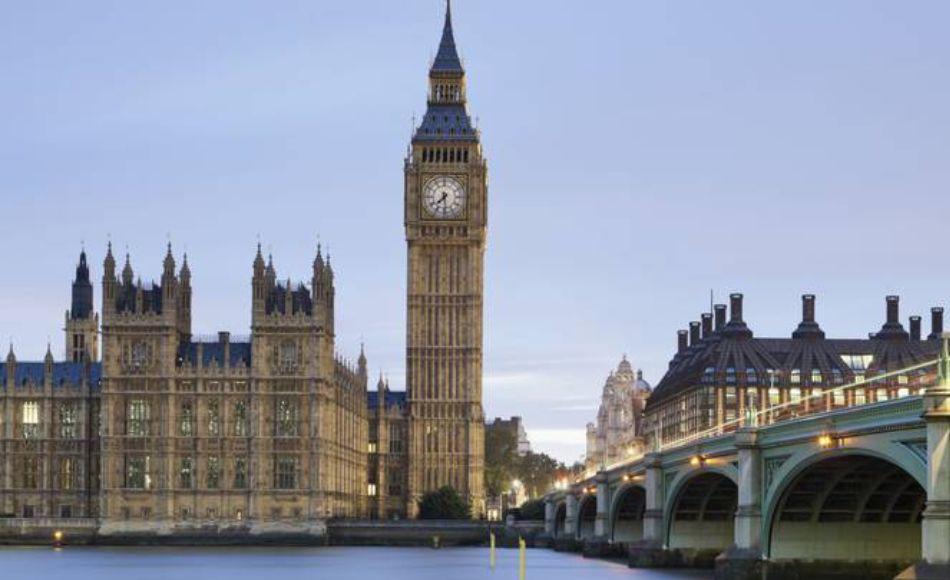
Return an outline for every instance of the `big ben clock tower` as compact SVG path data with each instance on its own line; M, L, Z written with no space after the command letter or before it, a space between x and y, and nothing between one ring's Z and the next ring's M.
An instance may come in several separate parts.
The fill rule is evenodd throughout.
M484 414L482 406L482 358L483 280L487 217L487 170L477 130L473 126L466 107L465 73L455 46L449 3L438 53L430 69L427 110L412 139L410 151L405 163L405 227L408 250L407 311L407 380L409 424L408 504L412 516L423 494L449 484L470 502L473 518L484 514Z

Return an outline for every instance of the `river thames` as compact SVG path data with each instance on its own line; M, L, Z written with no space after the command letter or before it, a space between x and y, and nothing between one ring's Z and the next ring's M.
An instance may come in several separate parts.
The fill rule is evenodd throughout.
M496 568L489 568L489 556L487 548L449 548L438 550L423 548L279 548L275 547L205 548L163 548L68 547L56 550L48 547L2 547L0 552L0 576L6 580L69 578L73 580L207 580L217 578L232 580L268 579L295 580L322 578L345 580L371 579L378 580L505 580L518 578L518 550L498 550ZM711 571L675 570L634 570L621 563L585 559L577 555L538 549L527 551L527 578L550 580L575 580L579 578L657 580L711 578Z

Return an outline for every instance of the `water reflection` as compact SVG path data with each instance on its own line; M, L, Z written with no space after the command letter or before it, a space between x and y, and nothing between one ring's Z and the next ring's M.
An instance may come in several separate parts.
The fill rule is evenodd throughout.
M131 548L67 547L60 550L40 547L2 547L0 551L0 576L5 579L26 579L67 578L74 580L206 580L218 578L230 580L310 580L324 578L338 580L445 580L505 580L517 578L518 555L516 550L499 550L496 569L492 572L489 567L489 557L487 548L465 548L434 550L425 548L279 548L275 547L193 548ZM630 570L624 564L584 559L577 555L556 553L546 550L528 550L528 579L557 580L632 578L638 580L664 580L712 577L709 571Z

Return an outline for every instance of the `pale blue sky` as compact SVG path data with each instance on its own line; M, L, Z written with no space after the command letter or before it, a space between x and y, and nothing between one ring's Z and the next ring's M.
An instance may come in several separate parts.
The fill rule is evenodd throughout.
M536 446L569 461L583 451L582 428L595 412L603 380L624 351L656 384L672 351L675 332L708 306L708 291L746 293L746 318L759 335L787 335L799 320L801 292L818 293L818 318L830 336L861 336L881 325L886 293L902 294L902 317L947 302L950 277L946 253L950 176L950 3L934 1L669 2L532 0L456 0L455 33L468 69L471 110L479 118L492 174L486 292L485 404L488 416L522 414ZM334 2L4 2L0 24L0 248L0 340L14 340L20 358L41 358L49 335L60 356L62 316L80 240L86 240L97 281L108 233L120 252L128 245L138 275L157 278L168 233L177 252L187 249L193 270L195 332L248 332L251 265L257 234L273 252L280 277L308 276L318 234L331 251L338 276L338 344L354 358L363 335L373 371L384 370L403 387L405 258L402 224L402 162L414 114L423 112L427 66L437 46L444 6L437 0Z

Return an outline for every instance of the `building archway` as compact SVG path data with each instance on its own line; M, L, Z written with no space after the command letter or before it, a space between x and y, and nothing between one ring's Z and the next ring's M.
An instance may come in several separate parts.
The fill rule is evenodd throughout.
M554 538L560 538L564 537L566 525L566 505L564 501L557 504L555 512Z
M768 552L771 560L830 560L911 562L919 559L921 552L921 519L926 500L926 492L919 482L903 468L884 458L872 454L846 453L823 458L808 465L786 479L786 483L776 492L768 525Z
M587 494L582 497L578 510L577 523L577 538L581 540L592 539L595 534L595 525L597 510L596 494Z
M631 485L620 489L611 513L611 541L630 543L643 539L643 519L646 503L646 493L643 487L639 485Z
M738 487L734 481L722 473L710 471L704 471L685 480L679 487L669 513L667 543L669 549L680 549L722 552L734 543L734 516L738 502Z

